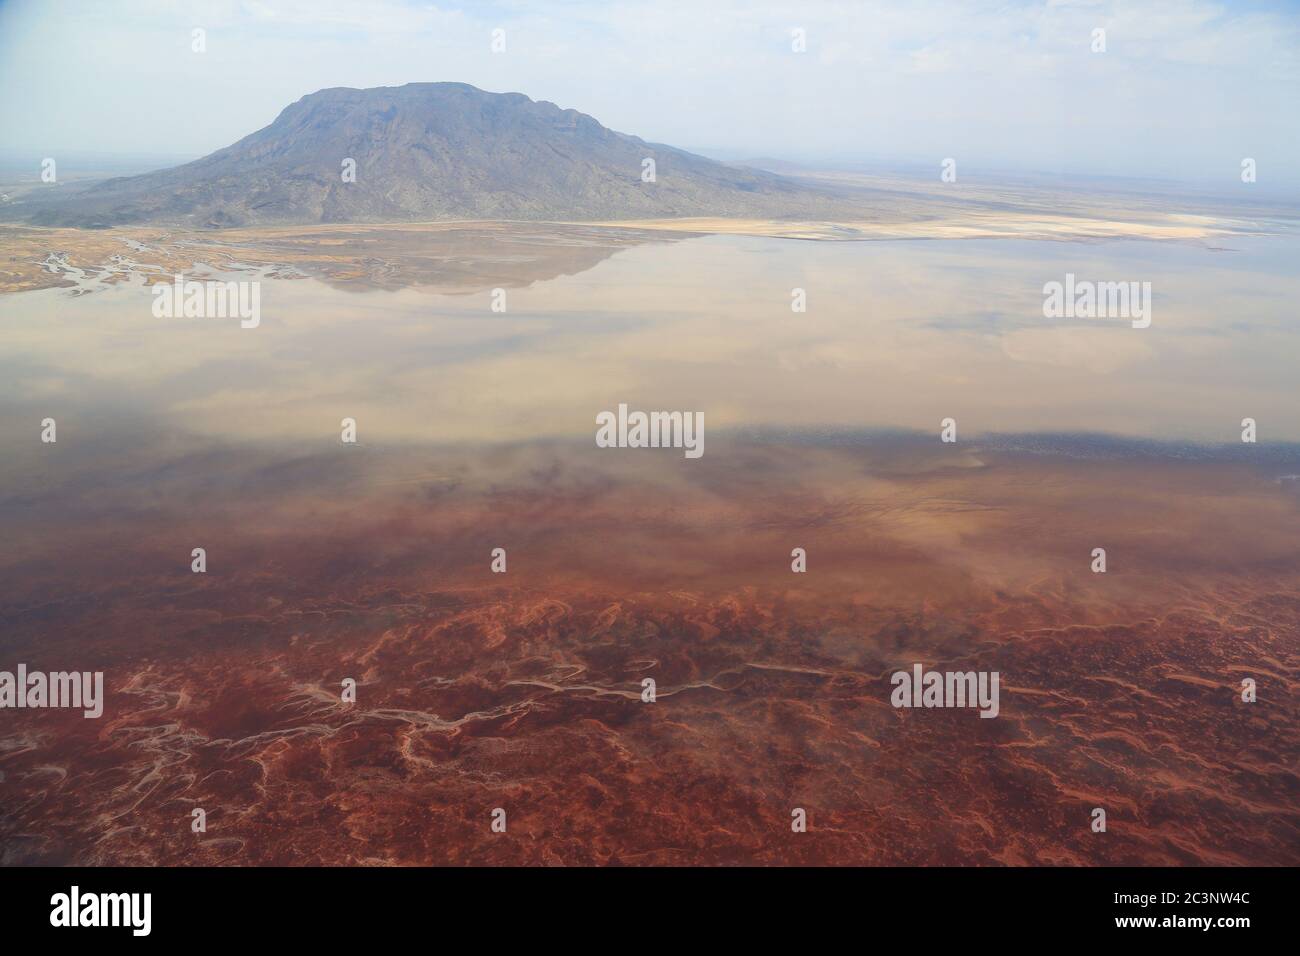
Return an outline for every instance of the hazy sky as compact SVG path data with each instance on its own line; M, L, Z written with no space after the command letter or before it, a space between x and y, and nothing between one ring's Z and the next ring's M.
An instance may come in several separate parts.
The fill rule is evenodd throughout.
M66 151L199 155L226 145L272 121L284 106L319 88L455 80L495 91L517 91L589 113L608 126L656 141L728 155L936 162L951 155L968 174L982 167L1085 171L1178 179L1236 178L1242 157L1256 158L1261 183L1300 175L1300 8L1295 3L1127 2L775 2L748 0L405 3L394 0L258 0L254 2L11 0L0 2L0 149L48 155ZM206 29L206 53L191 52L191 29ZM791 51L794 28L806 30L806 53ZM1106 29L1106 52L1090 51L1097 26ZM506 50L493 53L490 33L504 28Z

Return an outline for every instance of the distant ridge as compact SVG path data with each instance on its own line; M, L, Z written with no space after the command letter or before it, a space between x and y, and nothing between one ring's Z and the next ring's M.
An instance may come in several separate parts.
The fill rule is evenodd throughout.
M417 83L394 88L320 90L288 106L270 125L204 158L170 169L114 179L52 197L35 196L6 206L4 218L24 219L38 225L89 226L159 223L211 228L280 224L425 221L453 219L590 220L699 216L828 217L841 210L833 194L773 173L730 165L607 129L590 116L516 93L494 94L461 83ZM643 159L654 159L656 182L642 182ZM343 160L355 160L355 182L343 182Z

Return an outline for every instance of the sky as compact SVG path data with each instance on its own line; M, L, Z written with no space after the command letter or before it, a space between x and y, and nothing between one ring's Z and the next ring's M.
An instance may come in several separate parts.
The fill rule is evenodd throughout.
M938 163L951 156L965 173L986 169L1087 173L1171 180L1238 180L1242 158L1255 158L1260 183L1300 181L1300 6L1293 2L1001 2L926 0L905 3L702 0L444 3L319 0L3 0L0 4L0 151L57 156L60 151L193 157L218 149L270 123L282 109L305 94L331 86L373 87L425 81L459 81L497 92L515 91L590 114L615 130L725 158L769 157L816 163ZM205 52L192 50L194 28L205 30ZM1105 52L1093 52L1095 29L1105 30ZM493 30L504 30L504 50L493 51ZM805 51L796 53L794 30L804 30Z

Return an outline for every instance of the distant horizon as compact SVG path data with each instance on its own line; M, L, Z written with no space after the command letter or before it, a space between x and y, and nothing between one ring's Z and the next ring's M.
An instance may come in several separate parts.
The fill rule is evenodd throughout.
M1048 182L1057 179L1106 184L1117 188L1143 186L1186 193L1198 198L1292 203L1300 208L1300 178L1251 184L1250 194L1242 196L1236 183L1203 178L1189 179L1091 172L1087 170L996 166L981 170L966 169L965 185L1004 185L1026 180ZM138 174L171 168L196 161L215 152L188 154L97 150L56 147L20 147L0 146L0 181L39 182L41 158L52 155L60 160L60 177L68 182ZM870 176L897 175L908 181L927 182L932 168L936 179L939 162L904 156L808 156L795 153L756 155L735 149L687 144L665 143L670 146L720 162L761 167L765 162L787 164L809 172L852 172Z

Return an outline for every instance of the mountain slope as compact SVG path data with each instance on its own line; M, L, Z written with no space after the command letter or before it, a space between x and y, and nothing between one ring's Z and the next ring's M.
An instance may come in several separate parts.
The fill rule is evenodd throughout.
M148 221L212 227L286 223L420 221L444 219L562 219L585 220L687 216L825 216L838 205L830 194L775 174L732 166L607 129L590 116L514 93L493 94L459 83L424 83L364 90L337 87L310 94L285 109L272 124L205 158L167 170L108 180L74 195L27 203L24 218L43 225L114 225ZM656 182L642 182L643 159L655 159ZM355 160L355 182L343 182L343 162Z

